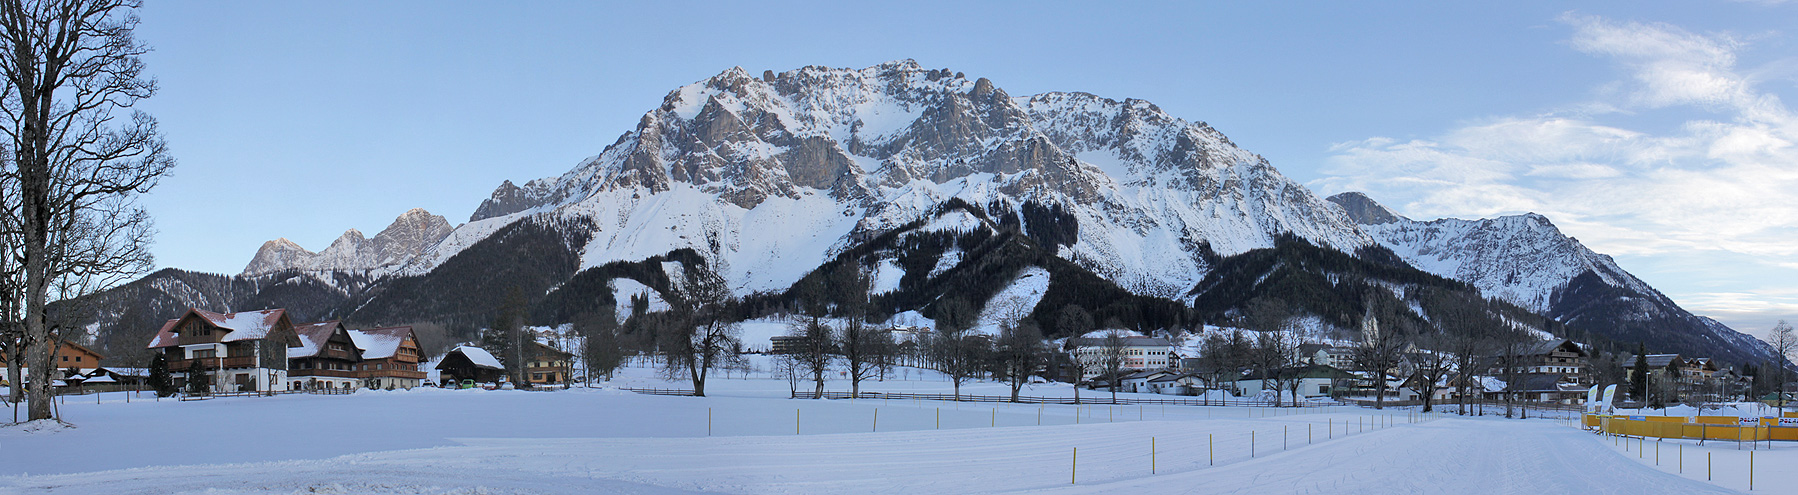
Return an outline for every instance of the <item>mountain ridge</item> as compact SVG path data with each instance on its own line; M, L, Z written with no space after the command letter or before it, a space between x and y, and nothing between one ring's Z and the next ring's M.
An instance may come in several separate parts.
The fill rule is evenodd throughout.
M1692 331L1694 349L1733 348L1752 356L1752 345L1675 307L1603 256L1584 249L1540 216L1432 223L1412 221L1361 195L1349 205L1320 197L1206 124L1175 118L1144 99L1115 100L1075 91L1013 97L992 81L902 60L861 69L803 68L753 77L739 66L675 89L612 144L558 176L500 184L461 226L415 209L369 240L353 229L318 254L283 239L267 242L231 287L259 293L266 281L309 277L339 305L320 311L334 318L390 321L442 317L468 327L484 324L495 298L463 292L519 284L534 303L608 300L612 275L581 277L590 271L665 272L638 282L648 288L702 269L722 278L735 295L781 308L835 260L899 231L936 247L898 246L870 260L899 288L954 275L962 288L983 294L996 292L958 274L963 263L1008 269L991 273L1010 277L1019 267L962 245L1055 258L1034 265L1067 278L1076 267L1136 298L1194 306L1203 296L1208 318L1237 314L1200 289L1219 262L1254 253L1260 262L1232 262L1235 269L1274 272L1286 257L1334 260L1288 278L1294 284L1328 284L1346 261L1310 251L1322 249L1462 281L1524 308L1596 327L1632 315L1592 297L1620 287L1663 310L1659 331ZM934 293L912 291L888 311L937 313ZM1193 316L1140 300L1130 304L1165 314L1150 320L1191 325ZM1536 266L1528 251L1578 254L1552 266ZM1477 244L1521 240L1516 250L1485 256ZM559 307L543 313L565 316L593 308ZM682 261L637 265L675 252ZM943 214L956 204L978 214ZM981 235L1010 240L990 246Z

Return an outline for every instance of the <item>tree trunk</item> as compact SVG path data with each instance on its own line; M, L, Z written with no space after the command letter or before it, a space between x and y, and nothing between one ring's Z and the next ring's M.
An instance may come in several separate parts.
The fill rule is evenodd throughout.
M1376 384L1376 409L1383 409L1384 396L1387 386L1382 373L1377 374L1381 376L1375 376Z

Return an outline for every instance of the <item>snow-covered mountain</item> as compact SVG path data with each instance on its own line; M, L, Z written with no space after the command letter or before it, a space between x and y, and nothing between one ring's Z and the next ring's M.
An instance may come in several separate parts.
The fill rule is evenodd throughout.
M361 273L376 272L401 266L440 242L451 232L452 228L444 217L432 214L422 209L412 209L399 216L395 221L372 238L368 238L356 229L348 230L323 251L314 253L285 238L265 242L241 274L247 276L265 275L290 270L313 272L348 272Z
M530 181L522 187L504 183L447 242L404 269L409 274L425 274L462 247L523 216L548 212L591 219L600 228L584 249L581 268L637 259L683 247L702 252L739 293L783 289L851 240L883 232L922 217L926 210L953 197L978 205L999 201L1065 205L1079 220L1080 240L1058 253L1138 293L1174 297L1203 277L1205 251L1226 255L1272 245L1273 236L1288 231L1320 244L1351 252L1373 243L1348 217L1206 125L1173 118L1146 101L1113 100L1082 93L1054 93L1015 98L985 79L971 79L945 69L926 69L908 60L858 70L811 67L756 78L738 67L674 91L610 147L561 176Z
M1772 358L1773 352L1756 339L1709 319L1692 315L1646 283L1621 268L1610 256L1597 253L1560 231L1545 217L1533 213L1475 220L1447 218L1420 222L1397 214L1359 192L1346 192L1327 198L1357 222L1363 230L1415 268L1475 285L1487 296L1499 298L1573 326L1597 327L1612 339L1628 343L1645 340L1663 351L1708 354L1721 350L1731 362Z
M669 290L696 273L716 274L737 294L768 308L795 305L848 262L874 267L874 297L888 312L944 313L938 302L955 298L983 328L1028 300L1046 307L1084 306L1100 323L1110 318L1151 318L1161 323L1223 317L1257 296L1306 299L1348 322L1364 301L1341 293L1422 274L1391 261L1385 250L1425 271L1464 282L1517 305L1504 318L1536 312L1625 342L1640 339L1737 362L1760 358L1754 339L1685 312L1645 284L1534 215L1482 220L1412 221L1357 193L1322 199L1207 125L1172 117L1146 101L1068 92L1013 97L991 81L905 60L862 69L805 68L755 77L739 67L676 89L616 141L559 176L501 185L458 227L419 209L408 212L372 239L352 230L320 253L311 252L283 239L266 243L240 276L216 280L200 274L158 273L107 296L116 316L101 326L162 319L154 314L118 316L145 300L160 308L184 304L295 305L322 318L391 323L429 320L470 331L490 321L500 291L518 287L534 303L533 318L568 318L609 301L625 301L618 287ZM1441 301L1484 301L1457 282L1441 281L1430 290L1462 292Z

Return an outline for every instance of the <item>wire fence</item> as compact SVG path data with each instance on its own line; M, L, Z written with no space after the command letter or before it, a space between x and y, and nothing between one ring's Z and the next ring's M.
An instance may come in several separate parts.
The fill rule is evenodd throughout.
M921 400L964 402L1083 405L1162 405L1195 406L1258 407L1276 407L1272 401L1244 399L1168 398L1111 397L1103 395L1077 397L1053 397L1019 396L1015 401L1009 396L962 394L939 394L872 392L862 392L858 395L853 395L849 392L826 391L821 394L801 391L792 391L790 399L820 399ZM1343 404L1302 402L1298 403L1284 402L1277 407L1311 408L1336 407Z

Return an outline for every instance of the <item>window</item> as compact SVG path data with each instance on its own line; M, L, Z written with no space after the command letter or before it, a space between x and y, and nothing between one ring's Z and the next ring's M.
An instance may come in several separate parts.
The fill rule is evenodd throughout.
M81 362L82 360L82 356L79 356L79 355L75 357L75 361L77 362Z
M65 355L66 356L61 356L61 361L65 362L69 361L69 357Z

